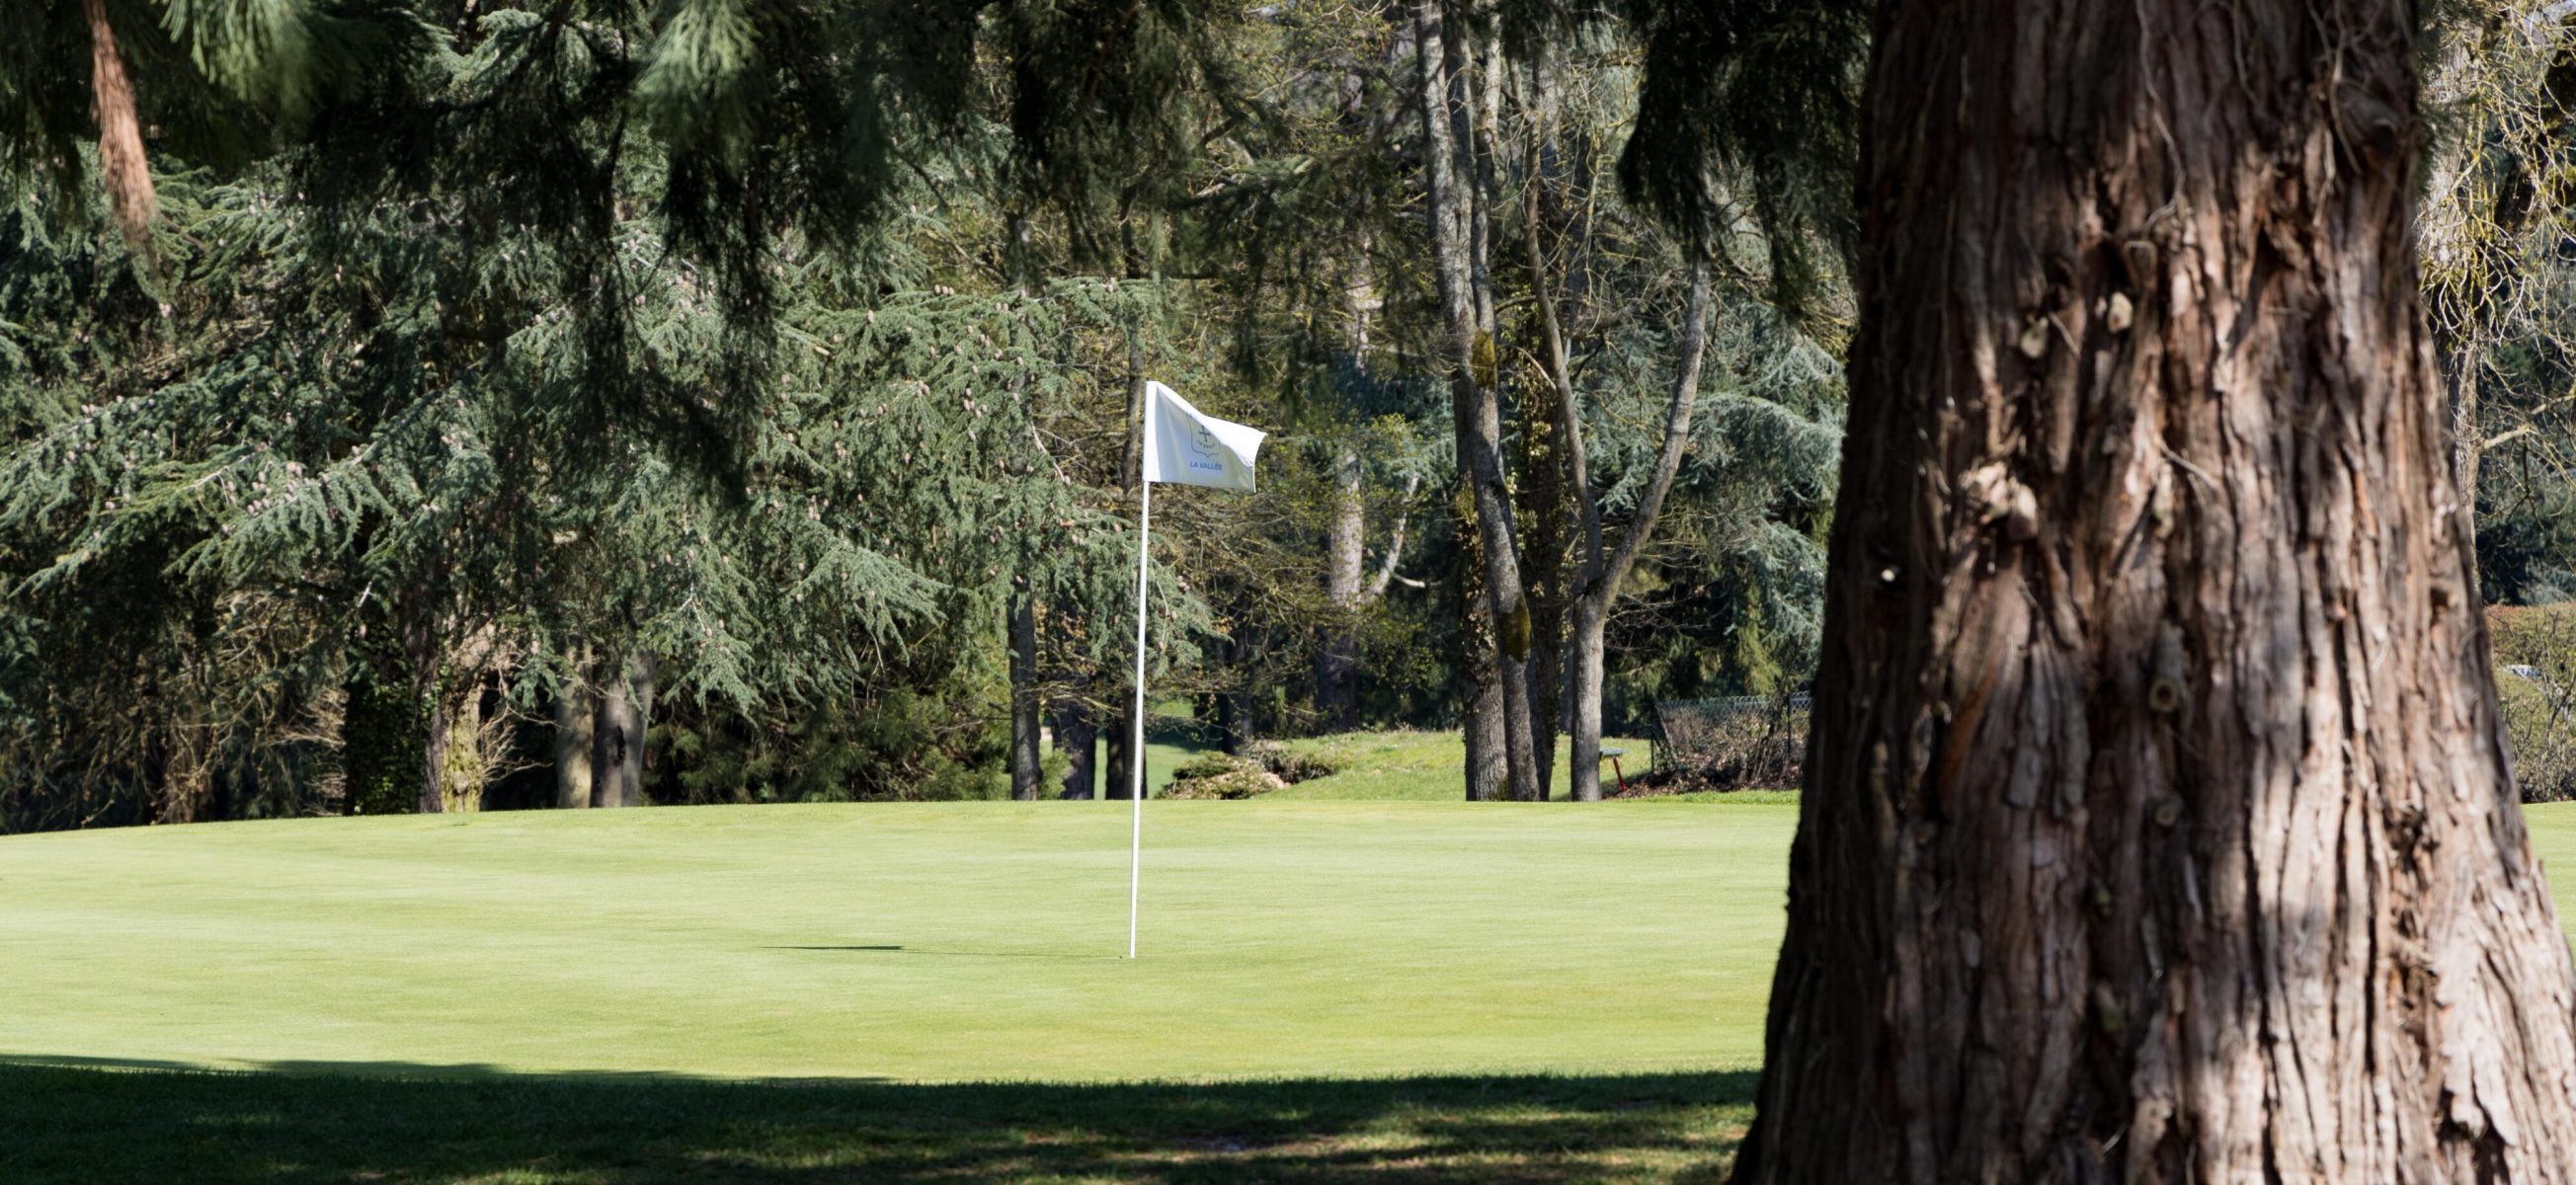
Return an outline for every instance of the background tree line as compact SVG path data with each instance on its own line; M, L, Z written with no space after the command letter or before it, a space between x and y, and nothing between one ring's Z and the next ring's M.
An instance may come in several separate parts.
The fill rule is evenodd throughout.
M1643 53L1633 20L1539 26L1499 8L830 4L305 5L17 5L5 69L10 200L0 238L1 797L9 827L505 805L1123 792L1126 579L1137 389L1148 374L1279 435L1253 499L1170 499L1158 545L1156 686L1190 698L1219 739L1393 723L1469 726L1476 797L1535 794L1551 737L1670 691L1761 689L1793 679L1814 641L1812 590L1837 417L1831 336L1767 303L1770 249L1749 209L1701 210L1689 235L1636 212L1614 179ZM1639 661L1606 679L1610 649Z
M1220 414L1278 430L1253 498L1167 498L1158 553L1156 686L1188 700L1215 741L1389 724L1464 727L1467 798L1597 796L1601 731L1642 727L1653 698L1793 688L1814 666L1849 322L1850 184L1869 5L1628 3L1608 9L1483 0L1412 4L674 3L12 3L0 85L9 203L0 226L0 812L10 826L511 805L1125 792L1125 630L1137 391L1151 374ZM2479 502L2481 567L2493 600L2539 603L2576 593L2566 478L2564 13L2502 1L2447 10L2428 68L2443 121L2428 182L2427 283Z

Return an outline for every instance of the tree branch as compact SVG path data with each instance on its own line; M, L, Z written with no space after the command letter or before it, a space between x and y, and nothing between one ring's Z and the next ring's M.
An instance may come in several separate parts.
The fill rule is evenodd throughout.
M1599 577L1599 593L1605 604L1614 598L1650 536L1688 445L1689 427L1707 341L1710 310L1710 265L1704 254L1693 253L1687 319L1681 346L1681 357L1667 411L1665 435L1652 478L1641 495L1629 527Z
M1586 584L1596 580L1602 568L1603 533L1598 501L1588 474L1588 452L1582 436L1580 415L1569 371L1564 340L1553 298L1547 289L1545 263L1540 241L1539 185L1534 181L1527 186L1526 251L1531 277L1532 299L1539 313L1545 349L1541 366L1556 390L1560 425L1565 435L1571 481L1577 496L1579 517L1584 534L1583 573Z
M1403 549L1409 516L1409 503L1418 491L1420 480L1419 473L1407 476L1404 498L1408 508L1400 513L1394 523L1386 553L1377 573L1366 590L1365 599L1373 601L1381 597L1395 578L1395 570ZM1418 588L1420 582L1407 582Z
M99 145L102 179L116 220L129 244L140 250L148 246L148 229L158 205L140 134L134 95L103 0L85 0L83 7L92 43L92 77L95 112L100 132Z

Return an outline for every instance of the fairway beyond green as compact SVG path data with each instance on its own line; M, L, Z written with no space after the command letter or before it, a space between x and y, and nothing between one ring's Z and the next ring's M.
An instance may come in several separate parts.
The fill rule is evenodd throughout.
M1343 733L1286 742L1289 749L1317 756L1335 768L1334 774L1290 785L1263 797L1276 800L1323 799L1407 800L1457 802L1463 795L1464 741L1459 731L1395 730ZM1620 771L1635 777L1651 767L1652 742L1640 739L1604 737L1604 752L1619 750L1619 765L1602 764L1602 783L1606 793L1614 788ZM1570 744L1560 744L1550 791L1559 800L1570 794Z
M1672 1071L1753 1065L1775 946L1793 807L1641 802L1602 806L1257 801L1148 804L1142 960L1125 961L1127 811L1122 803L809 805L280 821L0 838L0 1055L16 1060L429 1071L614 1072L726 1077L956 1081Z

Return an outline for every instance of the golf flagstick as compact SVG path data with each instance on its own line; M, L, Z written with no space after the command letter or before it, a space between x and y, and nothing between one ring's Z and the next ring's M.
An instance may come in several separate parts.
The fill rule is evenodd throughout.
M1129 959L1136 958L1141 874L1141 824L1147 762L1145 746L1150 499L1152 485L1159 481L1248 491L1254 488L1253 465L1266 432L1204 415L1164 384L1149 379L1144 385L1143 446L1140 450L1140 502L1137 574L1137 623L1134 715L1131 742L1131 854ZM1165 431L1166 416L1175 431Z
M1144 741L1148 563L1148 542L1150 526L1150 495L1152 480L1141 481L1140 522L1137 575L1138 601L1135 685L1131 747L1131 853L1130 928L1127 958L1136 958L1141 857L1141 806L1144 795L1146 764ZM1153 416L1148 412L1145 431L1148 452L1153 445Z

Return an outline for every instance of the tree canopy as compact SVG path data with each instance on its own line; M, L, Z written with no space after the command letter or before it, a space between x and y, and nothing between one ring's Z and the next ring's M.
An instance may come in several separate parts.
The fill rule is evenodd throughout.
M1043 719L1059 744L1050 786L1098 787L1091 734L1122 737L1136 384L1159 377L1214 412L1277 431L1254 497L1158 502L1156 674L1219 745L1334 726L1479 724L1493 654L1531 655L1530 725L1543 749L1593 700L1608 729L1649 727L1657 699L1794 691L1819 653L1824 530L1836 494L1861 74L1872 18L1863 4L1424 5L675 0L672 4L108 0L83 7L16 2L0 69L0 817L11 828L147 819L544 803L608 695L631 702L639 795L653 801L993 794L1010 790L1005 741ZM2448 14L2427 72L2443 102L2425 237L2430 299L2478 425L2481 561L2491 597L2539 601L2573 591L2558 315L2564 25L2501 2ZM1451 381L1493 398L1493 499L1480 511ZM1530 637L1490 611L1486 563L1501 546L1527 586ZM1457 231L1469 336L1449 337L1440 256L1443 221ZM100 62L115 62L144 168L120 173L117 117ZM1585 602L1600 596L1604 683L1582 691ZM1426 91L1424 29L1445 37ZM1634 573L1602 574L1633 533Z

